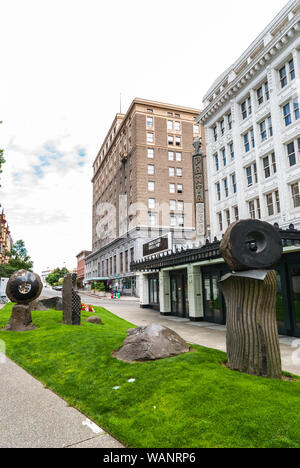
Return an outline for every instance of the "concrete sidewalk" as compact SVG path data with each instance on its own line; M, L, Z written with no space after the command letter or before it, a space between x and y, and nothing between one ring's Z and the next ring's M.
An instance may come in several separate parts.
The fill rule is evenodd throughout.
M67 406L67 403L50 390L45 389L42 384L9 359L0 354L0 448L83 448L87 447L96 448L122 448L123 446L77 410Z

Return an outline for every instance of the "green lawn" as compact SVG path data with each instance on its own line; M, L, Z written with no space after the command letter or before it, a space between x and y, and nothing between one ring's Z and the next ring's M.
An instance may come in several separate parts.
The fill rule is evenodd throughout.
M120 362L112 357L111 352L120 347L126 335L125 331L133 326L99 307L95 311L103 320L104 326L88 324L82 320L82 327L61 325L62 313L54 311L44 312L32 312L34 323L41 328L34 331L22 333L0 332L0 339L5 340L8 356L51 389L102 427L128 447L175 448L220 447L300 447L300 381L276 381L246 375L231 371L221 364L226 360L226 355L221 352L197 346L192 347L197 351L174 358L153 362L134 364ZM0 328L7 324L11 311L10 304L0 311ZM83 319L93 314L83 313ZM134 383L127 382L132 378L136 379ZM116 386L120 386L120 390L112 390Z

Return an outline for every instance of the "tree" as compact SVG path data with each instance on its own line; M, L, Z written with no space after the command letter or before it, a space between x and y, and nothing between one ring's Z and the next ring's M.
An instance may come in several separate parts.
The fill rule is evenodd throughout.
M67 273L68 275L69 271L67 268L63 267L64 268L57 268L51 273L47 276L46 281L46 282L52 286L56 285L62 277L63 278Z
M3 171L2 170L2 165L6 162L3 156L4 151L1 148L0 151L0 175ZM1 184L0 186L1 188Z
M15 272L22 269L29 271L32 271L33 267L33 263L27 252L24 241L22 240L17 240L13 245L11 251L5 252L9 258L8 263L0 265L0 277L9 277Z

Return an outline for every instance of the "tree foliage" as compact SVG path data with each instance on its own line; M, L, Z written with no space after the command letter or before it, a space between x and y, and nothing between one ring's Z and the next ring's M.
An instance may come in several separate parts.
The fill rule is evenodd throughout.
M63 279L65 275L69 273L69 271L67 268L63 267L64 268L57 268L51 273L47 276L46 281L46 282L52 286L56 285L62 277Z
M0 277L9 277L15 272L22 269L29 271L32 271L33 267L33 263L30 257L27 252L27 250L25 246L25 242L23 240L19 240L14 243L10 252L7 252L7 256L10 258L7 264L0 264Z
M4 153L4 152L1 148L0 150L0 175L3 171L2 170L2 165L6 162L3 155ZM1 184L0 186L1 188Z

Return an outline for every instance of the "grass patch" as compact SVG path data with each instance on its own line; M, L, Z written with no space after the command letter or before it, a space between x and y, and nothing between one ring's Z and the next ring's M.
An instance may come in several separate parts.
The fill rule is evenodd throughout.
M84 319L93 314L82 312L82 327L62 325L62 313L56 311L32 312L34 324L40 329L24 333L0 332L0 339L5 341L8 356L51 389L98 424L128 447L163 448L232 447L291 447L300 448L300 414L297 409L300 404L300 379L296 377L294 381L277 381L250 376L232 371L222 364L226 359L225 353L193 345L195 351L178 357L152 362L132 364L121 362L112 357L112 351L120 347L131 324L115 316L101 307L95 307L96 314L103 320L104 326L85 323ZM0 329L8 323L12 307L9 303L0 312ZM127 383L130 378L135 378L135 383ZM119 385L119 390L112 389Z

